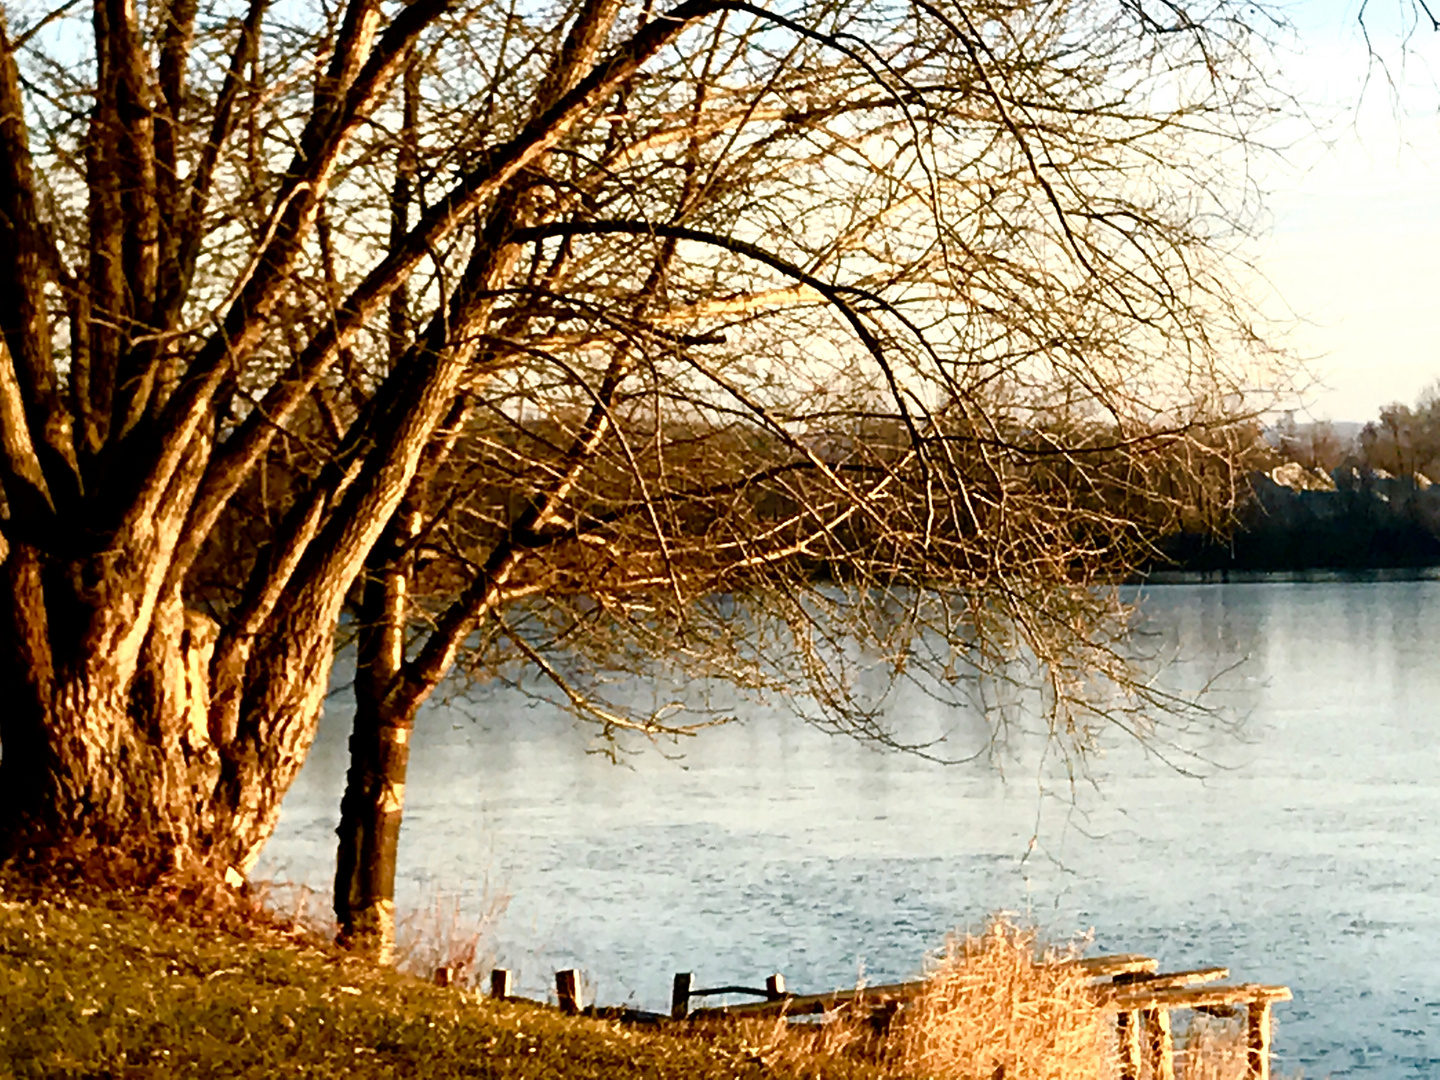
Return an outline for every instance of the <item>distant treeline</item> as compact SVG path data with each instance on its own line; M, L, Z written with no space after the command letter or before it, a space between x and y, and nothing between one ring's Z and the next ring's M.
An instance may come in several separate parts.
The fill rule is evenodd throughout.
M1323 474L1305 472L1293 464L1251 476L1252 496L1239 508L1235 530L1227 536L1186 532L1175 534L1163 545L1170 568L1197 571L1363 570L1440 566L1440 486L1432 486L1425 475L1394 477L1385 472L1351 466L1337 467L1328 478L1333 487L1323 483Z
M1330 423L1297 424L1290 418L1265 433L1270 461L1250 475L1250 496L1241 502L1233 528L1222 534L1188 529L1171 536L1163 546L1169 568L1196 571L1372 570L1440 566L1440 385L1427 388L1416 405L1393 404L1382 409L1378 418L1350 434Z
M1432 393L1418 407L1390 406L1375 423L1343 432L1328 424L1229 425L1210 431L1156 432L1160 452L1137 454L1105 424L1012 422L974 430L958 419L930 435L931 451L955 463L947 479L963 486L970 516L953 520L926 503L930 477L908 459L911 435L900 418L858 410L848 437L806 442L800 449L764 432L667 419L661 468L658 432L632 423L632 457L595 460L573 498L572 530L606 542L554 542L546 554L547 590L575 594L605 583L607 576L670 572L707 576L726 588L745 588L744 574L721 566L716 555L737 535L798 533L831 513L830 493L810 463L810 455L847 475L885 474L893 477L883 515L839 517L819 542L799 546L791 561L810 578L888 580L921 571L889 557L896 539L926 529L935 539L933 558L954 567L1015 566L1056 555L1016 540L1015 519L1044 519L1049 533L1068 537L1068 561L1054 575L1077 581L1112 579L1162 570L1219 571L1362 570L1440 566L1440 482L1440 401ZM485 415L469 421L426 509L435 522L418 543L416 596L446 596L463 587L470 570L561 465L555 458L573 440L583 418L557 411L540 419ZM197 598L218 610L235 601L253 569L270 557L263 524L289 511L295 475L320 468L298 448L286 447L233 505L228 529L218 531L194 573ZM635 511L650 502L670 530L664 568L652 546L650 517ZM954 492L934 492L947 507Z

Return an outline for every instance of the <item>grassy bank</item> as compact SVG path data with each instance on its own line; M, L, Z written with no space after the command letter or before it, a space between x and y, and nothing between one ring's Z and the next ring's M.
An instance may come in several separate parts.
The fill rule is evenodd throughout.
M259 931L241 936L157 922L143 915L70 901L35 903L0 900L0 1075L411 1077L667 1077L704 1078L814 1075L803 1063L769 1059L741 1030L698 1039L576 1017L535 1005L496 1003L359 962L303 939ZM825 1075L879 1076L865 1063L830 1062Z
M633 1026L566 1015L538 1003L496 1002L354 959L303 933L240 920L234 932L190 927L169 919L70 898L37 901L0 894L0 1076L215 1076L579 1078L745 1078L863 1080L940 1077L962 1080L1113 1080L1117 1074L1113 1019L1102 1012L1076 966L1035 962L1045 954L1031 932L998 920L983 935L952 938L947 954L932 964L929 987L880 1038L867 1016L812 1027L771 1020L705 1026ZM1183 1080L1238 1080L1245 1072L1239 1029L1202 1026L1179 1057Z

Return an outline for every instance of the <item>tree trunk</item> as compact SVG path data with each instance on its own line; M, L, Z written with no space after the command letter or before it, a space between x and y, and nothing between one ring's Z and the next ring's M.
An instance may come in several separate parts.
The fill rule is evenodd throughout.
M419 514L402 512L372 556L360 606L355 689L356 710L350 742L350 764L342 803L334 897L341 946L386 964L394 958L394 882L410 745L416 709L393 694L404 660L408 591L414 556L407 547L419 532Z
M341 811L335 891L335 911L340 927L338 941L343 947L382 963L392 962L395 939L395 912L394 893L399 836L414 715L387 709L370 695L357 693L357 709L350 744L351 759Z
M201 613L185 610L176 596L157 602L143 646L133 660L122 651L65 656L73 597L56 597L34 551L22 546L8 562L12 599L4 639L11 661L0 673L0 693L9 704L2 732L4 753L0 768L5 840L13 854L34 862L81 860L92 873L107 864L104 876L116 884L148 884L167 871L223 873L233 852L215 849L215 798L222 757L208 733L208 661L216 625ZM108 599L89 611L91 623L117 621L124 614ZM21 587L32 603L20 603Z
M263 693L247 696L239 726L222 732L213 707L211 661L219 628L206 614L185 607L177 591L162 594L137 618L135 592L95 572L96 566L48 560L27 544L16 544L3 566L9 601L0 605L0 769L0 858L88 878L100 886L154 888L169 882L235 885L252 867L278 816L279 805L313 739L329 674L330 639L323 631L323 617L308 628L292 617L285 640L255 652L246 679ZM139 648L125 648L127 626L137 622L144 628ZM283 700L263 690L282 683L288 688ZM93 647L96 635L111 637L114 648ZM314 659L306 666L295 663L296 652Z

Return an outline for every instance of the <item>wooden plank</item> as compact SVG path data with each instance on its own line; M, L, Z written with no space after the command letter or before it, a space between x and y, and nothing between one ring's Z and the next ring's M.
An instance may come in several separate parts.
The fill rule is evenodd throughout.
M693 973L675 973L672 986L671 1018L675 1020L684 1020L687 1016L689 1009L689 1000L693 983Z
M922 980L918 981L807 995L786 995L778 999L730 1006L722 1006L695 1011L695 1018L717 1016L760 1018L787 1015L805 1015L827 1012L859 1000L876 1003L915 997L925 989L928 983Z
M1167 1009L1145 1010L1142 1014L1150 1060L1152 1080L1175 1080L1173 1045L1169 1013Z
M767 989L740 985L728 985L719 987L692 989L688 992L690 998L709 996L715 996L737 994L742 994L762 998L769 998L769 993Z
M555 973L557 1001L561 1010L569 1014L578 1014L581 1008L579 975L577 969L563 969Z
M770 1017L782 1015L804 1015L826 1012L858 1000L876 1003L914 998L923 992L929 984L926 979L907 982L810 995L788 995L778 1000L717 1007L696 1011L693 1016ZM1154 973L1159 967L1154 959L1138 954L1121 954L1077 960L1062 961L1061 966L1074 965L1090 978L1106 978L1118 975Z
M1230 986L1186 986L1151 989L1142 984L1120 987L1102 997L1099 1003L1104 1009L1122 1012L1163 1008L1167 1009L1223 1006L1254 1002L1272 1002L1290 1000L1291 993L1288 987L1256 984L1245 984Z
M1112 978L1118 975L1152 973L1158 971L1158 963L1155 959L1139 954L1118 954L1071 960L1061 962L1061 966L1075 966L1091 978Z
M1230 973L1228 968L1215 966L1174 972L1136 975L1132 984L1133 988L1157 989L1215 982L1229 977Z
M1269 1066L1271 1031L1271 1002L1267 1000L1259 1000L1250 1002L1247 1019L1247 1080L1269 1080L1270 1072Z
M500 1000L508 999L512 994L512 975L511 970L497 967L492 970L490 976L490 996L495 999Z
M1209 967L1176 972L1152 974L1142 973L1123 973L1115 977L1113 982L1095 987L1095 992L1100 1000L1120 994L1130 994L1217 981L1229 977L1229 969L1222 967Z

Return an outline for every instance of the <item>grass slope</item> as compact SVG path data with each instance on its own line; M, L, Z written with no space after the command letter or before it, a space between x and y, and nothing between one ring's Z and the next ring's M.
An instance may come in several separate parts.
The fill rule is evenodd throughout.
M564 1016L554 1009L524 1003L496 1003L369 965L314 944L259 932L242 936L157 921L144 915L65 899L48 903L0 898L0 1075L41 1076L489 1077L504 1080L532 1077L625 1078L797 1077L813 1072L801 1062L773 1061L744 1042L743 1032L722 1033L706 1039ZM878 1077L870 1066L829 1061L825 1076Z

